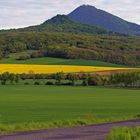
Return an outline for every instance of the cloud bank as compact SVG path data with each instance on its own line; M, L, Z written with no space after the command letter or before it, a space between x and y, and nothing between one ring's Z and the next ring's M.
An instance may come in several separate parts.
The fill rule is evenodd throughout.
M95 6L100 9L102 9L118 16L129 21L134 22L140 24L140 15L139 17L140 9L140 0L90 0L50 0L52 1L44 0L0 0L0 29L14 28L25 27L27 26L39 24L52 17L58 14L67 14L79 6L83 4L89 4Z

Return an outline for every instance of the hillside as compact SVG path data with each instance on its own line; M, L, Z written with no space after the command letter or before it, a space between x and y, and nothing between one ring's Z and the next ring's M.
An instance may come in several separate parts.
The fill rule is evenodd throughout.
M140 65L140 39L139 37L135 37L111 36L101 35L103 36L92 35L65 33L51 32L31 32L27 31L25 32L9 32L1 33L0 36L0 58L2 59L7 58L9 54L22 52L27 50L33 52L31 53L27 52L27 53L16 58L18 61L32 58L47 57L54 57L70 59L80 59L95 60L113 63L127 65Z
M126 67L123 65L119 65L111 63L99 61L92 60L76 59L69 59L59 58L49 57L33 58L25 60L19 60L21 61L16 60L16 56L17 57L26 53L28 52L23 52L25 53L18 53L10 55L9 58L7 58L0 60L0 64L30 64L45 65L68 65L83 66L95 66L110 67Z
M85 33L97 35L106 34L114 34L100 27L95 26L91 25L84 24L76 22L70 19L68 16L64 15L58 15L50 19L39 25L35 26L27 27L28 28L23 28L15 30L9 30L12 31L21 32L26 31L24 32L28 31L27 32L31 31L42 32L59 32L74 33L78 34Z
M115 32L126 34L133 35L140 35L140 25L139 25L132 23L131 23L120 18L105 11L98 9L95 7L88 5L82 5L69 14L68 17L75 21L80 23L92 25L104 28L105 29Z

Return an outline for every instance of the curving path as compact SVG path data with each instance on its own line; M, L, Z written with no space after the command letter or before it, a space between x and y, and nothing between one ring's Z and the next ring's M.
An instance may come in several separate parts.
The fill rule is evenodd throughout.
M54 129L44 130L28 132L24 132L10 135L6 135L0 136L0 140L105 140L105 139L107 135L110 131L112 127L119 126L126 126L131 127L136 126L140 126L140 119L135 119L137 120L133 120L118 122L114 123L102 124L86 126L77 127L69 128L62 128Z

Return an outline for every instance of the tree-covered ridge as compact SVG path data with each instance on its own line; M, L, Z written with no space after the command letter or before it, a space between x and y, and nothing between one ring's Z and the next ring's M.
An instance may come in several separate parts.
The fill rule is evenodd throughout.
M36 26L33 26L29 27L16 30L8 30L11 31L20 31L18 32L25 31L30 31L43 32L41 31L46 32L59 32L76 33L82 33L95 34L93 35L98 34L110 34L112 33L102 28L100 28L96 26L88 25L79 23L71 20L68 16L64 15L58 15L52 18L53 19L48 20L41 24Z
M50 56L53 57L66 58L77 59L98 60L103 61L120 64L133 65L139 65L140 63L140 38L138 37L126 37L99 35L89 35L68 33L48 32L31 32L28 31L24 32L5 32L0 34L0 54L1 58L6 57L7 57L9 53L21 52L27 50L37 50L37 52L33 52L32 54L27 54L27 56L22 56L18 59L26 59L33 58Z

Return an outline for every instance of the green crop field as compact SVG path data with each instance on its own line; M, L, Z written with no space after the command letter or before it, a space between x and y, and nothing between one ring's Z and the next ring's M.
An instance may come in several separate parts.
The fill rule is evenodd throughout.
M46 64L51 65L74 65L89 66L100 66L115 67L126 67L126 66L114 64L106 62L91 60L70 59L56 58L46 57L40 58L36 58L25 60L15 60L15 57L11 57L9 58L0 60L0 64L33 64L48 65Z
M53 87L55 86L47 86L19 85L11 86L13 85L0 86L0 123L21 123L34 121L35 122L48 122L58 120L75 119L79 118L83 118L91 114L98 118L102 118L115 117L115 118L123 116L135 116L140 114L140 104L139 100L140 98L140 94L139 90L123 89L118 89L98 87L70 87L60 86Z

